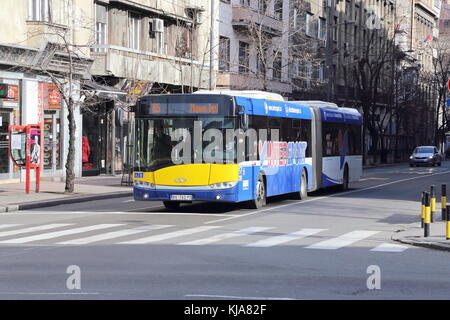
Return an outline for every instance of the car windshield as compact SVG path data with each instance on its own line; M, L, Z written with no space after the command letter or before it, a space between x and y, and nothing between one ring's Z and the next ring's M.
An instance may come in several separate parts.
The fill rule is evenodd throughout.
M414 152L415 153L434 153L434 148L432 147L417 147Z

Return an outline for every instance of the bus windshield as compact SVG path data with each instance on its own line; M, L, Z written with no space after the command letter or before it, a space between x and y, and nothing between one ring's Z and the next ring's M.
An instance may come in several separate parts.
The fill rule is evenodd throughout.
M203 153L203 150L211 141L203 141L203 133L209 129L215 129L220 130L224 135L226 129L234 129L236 122L234 117L200 117L190 116L192 117L144 118L136 118L136 130L135 160L134 171L152 171L179 164L172 157L172 150L182 140L173 138L175 130L182 129L189 133L191 138L191 155L188 156L190 163L205 163L199 160ZM200 139L202 139L201 150L194 149L194 125L196 121L201 126L202 130ZM222 150L215 150L215 152L221 152L223 159L235 159L235 147L224 145ZM181 156L186 160L186 154Z

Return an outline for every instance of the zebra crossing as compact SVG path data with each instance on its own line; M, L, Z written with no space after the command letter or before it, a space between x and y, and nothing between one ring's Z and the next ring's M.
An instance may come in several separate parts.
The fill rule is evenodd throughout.
M31 226L18 224L8 224L0 225L0 245L86 245L95 244L138 245L166 243L183 246L195 246L229 244L229 241L235 241L231 244L251 248L266 248L284 245L296 246L310 250L337 250L352 246L361 247L362 242L372 252L380 252L401 253L410 247L383 241L374 237L382 231L370 230L352 230L336 236L327 236L323 234L330 229L312 228L305 228L291 232L283 233L275 227L268 227L252 226L234 230L221 226L200 226L185 228L179 228L174 225L151 225L135 226L122 223L111 223L80 226L75 223L53 223L49 224ZM301 241L308 240L306 244Z

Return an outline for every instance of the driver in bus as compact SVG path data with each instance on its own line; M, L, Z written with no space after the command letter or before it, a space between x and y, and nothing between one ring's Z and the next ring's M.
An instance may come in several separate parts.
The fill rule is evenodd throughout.
M171 155L172 147L171 139L169 135L164 132L164 126L163 121L155 121L155 136L154 141L153 156L155 160L170 159Z

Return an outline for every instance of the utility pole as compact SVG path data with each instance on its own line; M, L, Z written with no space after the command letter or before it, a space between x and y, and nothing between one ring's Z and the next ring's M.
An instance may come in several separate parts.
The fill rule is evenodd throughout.
M209 70L209 90L213 90L213 77L214 71L213 73L214 63L214 51L213 53L214 47L214 36L215 30L214 26L215 22L215 0L210 0L211 5L210 14L210 58L209 65L210 63Z

